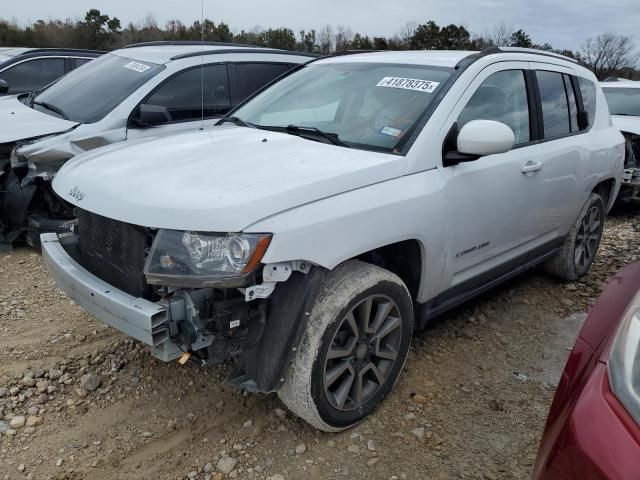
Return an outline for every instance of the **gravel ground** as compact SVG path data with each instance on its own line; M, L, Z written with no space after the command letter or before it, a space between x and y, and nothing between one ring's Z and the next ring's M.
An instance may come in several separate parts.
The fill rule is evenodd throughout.
M39 255L23 247L0 259L0 480L31 478L43 479L236 478L281 480L338 478L359 479L520 479L529 478L548 409L565 360L589 308L613 271L640 257L640 215L629 209L617 212L609 220L600 252L591 273L576 284L563 284L539 272L529 272L444 317L415 337L405 370L393 394L371 418L353 430L338 434L321 434L286 412L276 395L246 395L224 384L225 369L162 363L150 357L145 347L100 324L62 294L48 278Z

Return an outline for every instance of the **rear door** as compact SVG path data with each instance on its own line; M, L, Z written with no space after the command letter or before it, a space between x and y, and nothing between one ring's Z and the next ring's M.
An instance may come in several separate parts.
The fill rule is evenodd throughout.
M228 65L229 76L230 80L231 100L233 107L239 104L264 86L271 82L291 69L293 65L281 63L257 62L243 62Z
M543 65L532 63L532 71L539 100L539 117L540 141L531 148L542 164L540 170L535 173L539 183L538 201L531 204L530 215L547 239L560 239L567 233L577 216L584 200L580 185L584 185L591 140L578 123L578 102L570 69L553 65Z

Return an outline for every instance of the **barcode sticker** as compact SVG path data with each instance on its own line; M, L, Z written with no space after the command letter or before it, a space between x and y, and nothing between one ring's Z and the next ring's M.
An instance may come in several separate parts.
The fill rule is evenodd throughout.
M403 89L428 93L433 93L440 83L426 80L397 77L385 77L375 86L382 87Z
M152 67L149 66L141 63L135 62L131 61L123 67L137 72L142 73L146 71Z

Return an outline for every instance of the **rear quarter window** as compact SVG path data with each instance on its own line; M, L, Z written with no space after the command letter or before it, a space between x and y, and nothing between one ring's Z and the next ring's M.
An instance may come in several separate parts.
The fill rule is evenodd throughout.
M596 113L596 87L595 83L582 77L578 77L578 83L580 88L584 109L588 116L588 124L587 129L591 127L594 121Z

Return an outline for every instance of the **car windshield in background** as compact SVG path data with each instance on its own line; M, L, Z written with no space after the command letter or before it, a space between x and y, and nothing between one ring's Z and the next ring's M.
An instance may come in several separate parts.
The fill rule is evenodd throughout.
M351 63L338 62L312 64L280 81L236 111L233 116L261 128L287 131L294 134L311 133L314 128L330 135L349 147L389 151L393 151L402 139L409 134L450 75L452 69L428 66L355 62Z
M0 54L0 66L9 60L13 58L12 56L11 56ZM1 74L0 72L0 76L1 78Z
M76 69L49 87L33 99L33 107L45 113L62 117L79 123L92 123L100 120L130 95L162 70L164 66L146 62L137 61L111 54L106 54L90 62L83 68Z
M640 88L608 88L604 87L603 89L609 108L611 115L640 116Z

